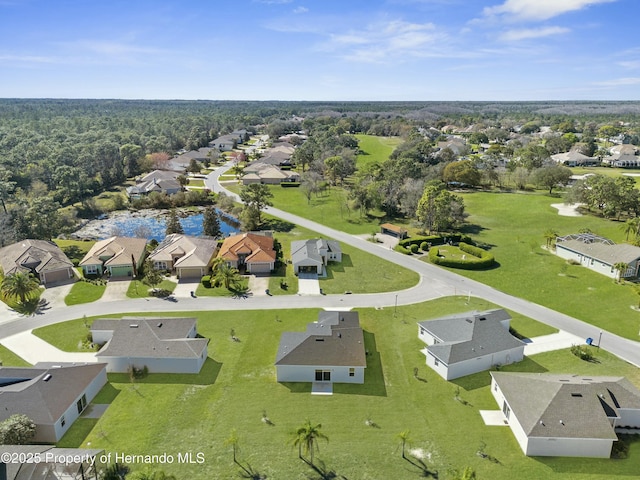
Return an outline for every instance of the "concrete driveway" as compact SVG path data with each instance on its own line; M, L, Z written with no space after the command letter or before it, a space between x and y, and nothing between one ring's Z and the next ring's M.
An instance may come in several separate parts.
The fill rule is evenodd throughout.
M248 287L252 294L260 296L266 296L266 291L269 287L269 276L252 275L248 275Z
M320 290L318 276L317 274L309 273L298 273L298 295L320 295Z
M132 280L127 278L128 279L110 279L107 284L106 289L103 295L99 300L103 302L124 300L128 299L126 293Z
M0 342L1 344L31 364L35 364L39 362L55 362L86 363L97 363L96 352L64 352L32 334L31 329L23 332L4 338Z
M527 356L550 351L569 348L574 345L582 345L587 340L562 330L557 333L553 334L535 337L524 340L526 344L525 346L524 353Z
M198 287L199 283L198 279L180 279L177 283L176 287L173 292L173 297L191 297L191 292L195 292L196 288Z
M42 293L41 298L46 300L48 308L54 308L63 307L66 305L64 301L65 298L69 293L75 282L73 282L46 288Z

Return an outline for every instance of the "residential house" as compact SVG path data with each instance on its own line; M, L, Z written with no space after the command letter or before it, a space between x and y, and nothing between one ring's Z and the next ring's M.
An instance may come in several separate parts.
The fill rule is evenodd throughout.
M170 234L159 244L149 256L148 260L152 262L154 269L172 272L180 279L195 278L199 279L210 272L213 261L217 252L218 240L212 237L197 237L180 234Z
M0 480L71 480L98 479L98 472L107 466L100 460L104 450L98 449L66 448L60 448L50 445L1 445L2 452L18 459L27 459L31 461L19 462L0 462Z
M10 275L18 272L33 273L45 286L61 282L65 282L75 278L73 263L55 243L49 241L28 239L0 248L0 266L5 275Z
M610 240L591 233L579 233L556 238L555 252L559 257L576 262L583 266L614 279L622 278L637 278L640 265L640 247L628 244L616 244ZM625 272L620 272L614 267L618 264L627 264Z
M573 151L572 151L551 155L551 159L558 164L570 167L583 166L597 166L600 162L599 158L590 157L581 153L578 151Z
M149 194L154 192L172 195L182 190L182 186L176 178L180 175L175 171L154 170L136 181L135 185L126 188L126 192L130 199L138 199Z
M303 382L364 383L364 373L366 366L366 355L363 332L360 326L358 313L351 311L320 311L317 322L309 323L305 332L286 332L282 334L275 361L278 382Z
M447 381L486 370L498 365L504 365L522 361L524 354L524 343L510 334L509 329L511 316L504 309L495 309L483 312L468 312L428 321L418 322L418 337L428 346L422 350L426 357L426 364Z
M243 143L245 138L248 134L247 130L242 129L240 130L234 130L232 133L220 136L209 143L209 147L218 149L220 152L231 151L239 145Z
M224 241L219 251L218 256L224 259L229 266L243 270L249 273L268 273L275 268L276 254L274 247L274 239L270 236L266 235L266 231L259 233L246 233L227 237Z
M108 372L128 372L131 367L142 369L146 366L150 373L199 373L207 357L208 338L197 338L197 323L195 318L159 318L125 317L120 320L116 319L96 319L91 326L92 341L102 347L96 355L99 361L106 363Z
M526 456L558 456L610 458L613 442L618 440L616 432L626 426L636 431L640 426L640 391L625 378L616 376L604 377L563 374L491 372L491 391L518 443Z
M88 364L53 364L41 363L31 367L0 367L0 422L16 414L24 414L36 424L36 433L33 441L37 443L54 443L60 440L65 433L107 382L106 365L100 363Z
M91 248L79 264L82 268L85 275L102 275L107 272L112 278L117 277L131 277L135 275L142 265L146 251L146 240L138 238L122 237L115 236L110 238L96 242Z
M276 185L285 182L298 182L300 179L298 172L286 170L282 170L276 166L263 163L261 160L248 166L242 171L246 174L241 178L243 185L247 185L253 183L272 184Z
M316 239L291 241L291 259L295 274L302 273L315 273L319 275L324 275L326 265L330 262L342 262L342 254L340 244L334 240Z
M402 227L388 223L380 224L381 232L383 234L390 235L396 237L401 240L407 238L408 234L406 229Z

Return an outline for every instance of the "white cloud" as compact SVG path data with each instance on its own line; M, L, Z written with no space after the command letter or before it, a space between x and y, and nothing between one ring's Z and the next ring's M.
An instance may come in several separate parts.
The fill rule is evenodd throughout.
M631 60L627 61L621 61L617 63L620 66L624 68L629 69L635 70L636 69L640 69L640 60Z
M500 35L500 39L504 41L511 42L529 39L540 38L567 33L571 30L567 28L554 26L547 27L526 29L515 29L509 30Z
M595 85L611 87L623 86L636 85L640 85L640 77L625 77L621 78L613 79L607 81L595 82Z
M583 9L597 4L610 3L618 0L506 0L503 4L491 7L486 7L483 12L486 17L501 16L518 20L546 20L562 14Z
M293 10L294 15L295 14L301 14L306 13L310 10L308 8L301 6L297 7Z

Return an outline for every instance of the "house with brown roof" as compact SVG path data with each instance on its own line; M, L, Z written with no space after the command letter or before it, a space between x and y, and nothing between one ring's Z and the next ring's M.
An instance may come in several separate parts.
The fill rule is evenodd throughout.
M212 237L198 237L179 234L170 234L159 244L149 256L148 260L152 262L154 269L172 272L177 275L179 279L195 278L199 279L210 272L213 261L217 252L218 240Z
M106 365L101 363L89 364L49 364L41 363L31 367L0 367L0 422L16 414L24 414L36 424L36 433L33 442L54 443L60 440L65 433L107 382Z
M408 233L406 229L400 226L395 225L390 223L385 223L380 225L381 233L383 234L390 235L396 237L401 240L407 237Z
M112 277L131 277L135 275L143 263L146 251L146 239L126 237L114 237L96 242L79 263L82 268L85 275L96 275L100 276L107 272Z
M108 372L126 373L132 367L140 369L146 367L150 373L199 373L208 355L208 338L197 338L197 323L196 318L124 317L120 319L96 319L91 326L92 342L102 346L96 355L99 361L106 363Z
M616 376L587 376L568 374L491 372L491 392L503 414L505 423L510 427L520 447L527 456L557 456L610 458L613 442L618 441L618 433L640 429L640 392L627 378Z
M514 337L509 331L511 317L505 309L495 309L483 312L468 312L432 320L418 322L418 336L427 346L422 352L426 358L426 364L447 381L489 369L497 365L506 365L523 360L525 343Z
M282 334L275 362L278 382L316 382L339 383L364 383L364 374L366 366L366 354L363 331L360 326L358 313L351 311L320 311L317 322L309 323L305 332L286 332Z
M638 276L640 269L640 247L628 244L617 244L606 238L590 233L579 233L556 238L555 252L559 257L577 262L579 264L599 273L615 279L624 278L633 278ZM623 273L615 269L616 264L626 264L627 268Z
M75 278L73 263L55 243L43 240L32 240L28 239L0 248L0 266L5 275L9 275L19 272L34 274L45 286L60 282L64 282Z
M217 256L224 259L229 266L243 270L249 273L268 273L275 268L276 257L276 253L274 249L274 241L272 237L267 235L265 231L260 233L247 233L231 236L225 239Z

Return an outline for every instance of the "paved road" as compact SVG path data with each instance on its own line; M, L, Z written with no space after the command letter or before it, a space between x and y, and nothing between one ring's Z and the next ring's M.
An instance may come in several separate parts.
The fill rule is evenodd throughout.
M470 295L484 299L584 339L588 337L599 339L600 329L582 321L525 300L506 294L488 286L426 263L411 256L407 256L352 235L344 233L274 208L268 207L268 213L340 241L419 273L421 281L415 287L398 292L367 294L312 296L253 296L241 299L225 298L181 298L174 302L155 298L85 304L58 309L51 309L33 317L23 318L0 313L0 339L28 330L84 316L133 312L147 312L151 314L172 311L233 310L239 309L252 310L265 310L287 308L319 308L336 309L370 307L389 307L412 304L450 295ZM602 332L602 347L636 366L640 366L640 343L628 340L608 332ZM231 166L216 169L205 181L207 188L217 192L223 190L216 179Z

